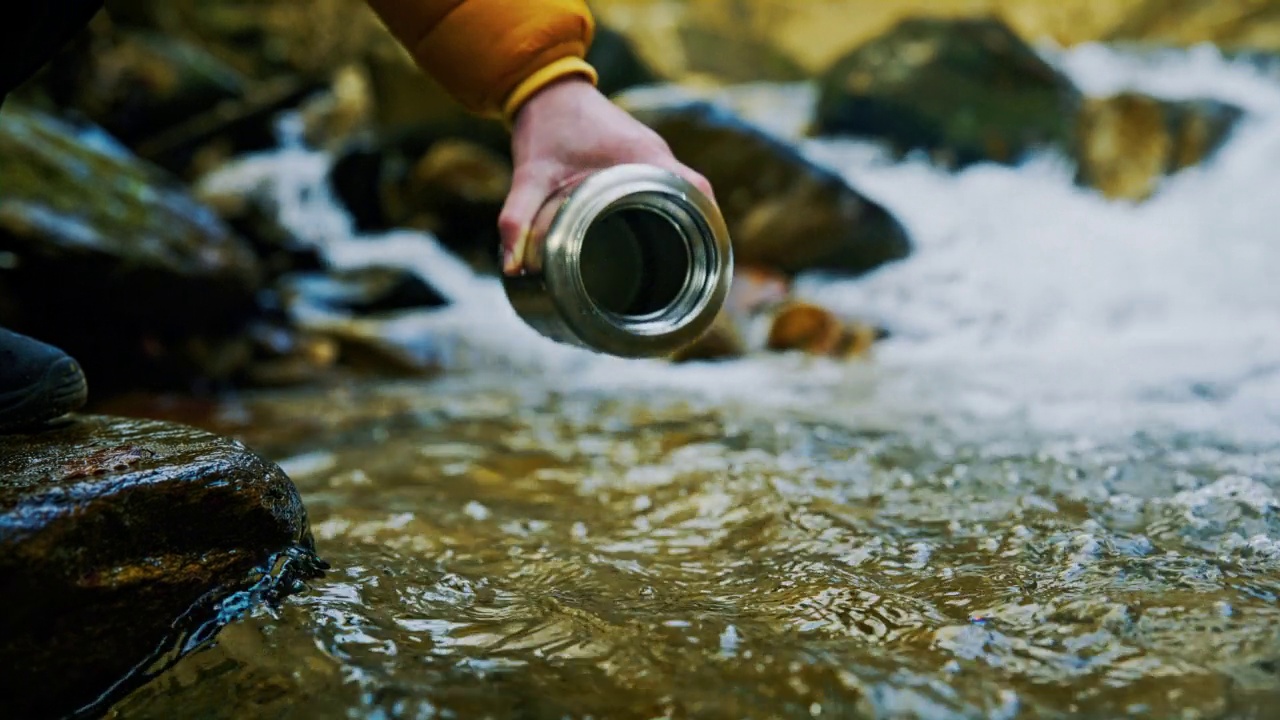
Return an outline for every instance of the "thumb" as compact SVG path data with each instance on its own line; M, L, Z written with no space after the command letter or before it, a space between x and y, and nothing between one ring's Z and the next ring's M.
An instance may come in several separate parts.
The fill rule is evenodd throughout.
M498 219L498 226L502 247L502 273L509 275L518 274L524 265L531 226L538 211L551 193L551 185L536 174L526 173L515 173L512 185Z

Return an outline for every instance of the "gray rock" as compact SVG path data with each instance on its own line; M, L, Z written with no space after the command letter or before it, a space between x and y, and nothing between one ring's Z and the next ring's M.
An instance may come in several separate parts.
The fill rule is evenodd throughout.
M133 156L94 125L79 126L7 103L0 121L0 176L5 180L0 200L0 323L60 345L77 356L96 384L109 384L117 379L213 376L225 371L214 357L215 338L231 334L255 311L255 297L264 282L261 264L249 245L167 174Z
M1015 163L1032 150L1054 148L1069 154L1075 115L1082 98L1078 89L1003 23L994 19L921 19L906 20L838 60L823 76L813 130L814 134L855 136L881 140L901 154L921 149L945 166L961 167L983 161Z
M8 717L57 717L92 705L99 710L151 677L152 672L197 648L241 610L300 590L302 580L318 576L325 564L315 557L306 512L294 485L278 466L267 462L237 442L185 426L153 421L87 415L34 434L0 436L0 590L5 602L0 617L0 663L6 669L0 681Z
M662 136L678 159L709 179L732 237L736 262L744 266L766 267L793 274L807 270L860 274L909 255L912 243L903 225L887 208L853 188L839 174L804 157L795 147L742 120L731 112L707 101L690 101L671 105L631 109L632 114Z

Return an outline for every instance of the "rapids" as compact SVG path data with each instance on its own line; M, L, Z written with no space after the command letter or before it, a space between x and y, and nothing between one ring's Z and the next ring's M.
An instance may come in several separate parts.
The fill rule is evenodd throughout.
M1165 97L1212 97L1240 104L1249 116L1213 161L1170 178L1152 200L1139 205L1111 202L1072 185L1069 165L1048 154L1016 168L980 166L952 175L913 157L896 163L867 143L798 138L813 91L805 86L735 88L723 98L840 172L903 219L918 245L913 257L854 281L806 276L802 295L892 330L869 362L845 363L782 354L700 366L614 360L541 340L509 310L497 281L475 275L419 232L357 238L322 184L329 157L294 144L285 122L282 149L230 165L209 183L269 187L287 223L342 264L408 262L455 302L449 309L405 317L390 330L406 347L439 359L451 370L438 382L376 384L335 393L269 392L226 402L213 422L283 464L305 496L330 576L277 611L262 610L227 629L215 647L190 657L112 712L116 718L183 717L925 717L1265 717L1280 697L1280 524L1277 499L1280 405L1280 75L1250 60L1228 60L1209 47L1140 57L1096 45L1044 52L1091 94L1133 88Z

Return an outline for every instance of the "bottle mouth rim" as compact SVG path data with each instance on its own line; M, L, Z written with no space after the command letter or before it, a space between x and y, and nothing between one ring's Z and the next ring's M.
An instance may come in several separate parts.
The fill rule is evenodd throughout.
M543 273L564 323L586 344L607 353L626 356L665 355L693 341L710 328L728 293L732 270L732 255L726 228L713 202L685 180L656 167L622 165L597 173L574 188L560 206L544 240ZM687 255L684 278L673 298L654 311L643 314L629 314L608 310L592 297L582 276L581 253L589 231L602 219L622 211L651 213L679 236Z

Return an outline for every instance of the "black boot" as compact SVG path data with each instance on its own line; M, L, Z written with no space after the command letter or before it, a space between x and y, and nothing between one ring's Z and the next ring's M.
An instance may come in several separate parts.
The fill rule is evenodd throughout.
M0 433L10 432L31 427L79 409L87 401L87 383L79 364L72 358L58 349L25 336L0 328Z

